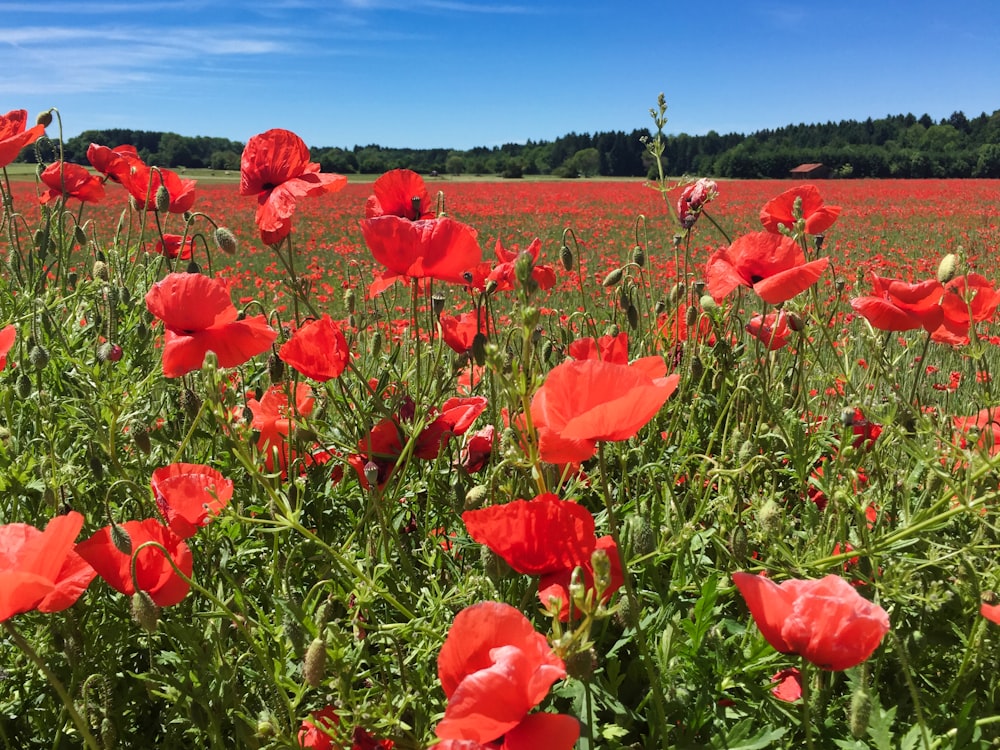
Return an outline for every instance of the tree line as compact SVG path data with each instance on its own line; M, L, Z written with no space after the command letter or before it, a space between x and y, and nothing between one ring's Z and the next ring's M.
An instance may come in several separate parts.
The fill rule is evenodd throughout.
M687 174L728 178L779 178L788 176L789 170L803 163L824 163L833 176L882 178L977 177L1000 178L1000 110L970 118L959 111L935 123L929 116L895 115L886 118L794 125L746 134L709 132L704 135L662 134L666 170L673 175ZM654 177L656 168L646 147L653 134L646 128L627 132L570 133L551 141L538 141L464 150L393 148L376 145L311 148L311 156L326 172L377 174L395 168L409 168L421 173L491 175L515 178L527 175L550 175L560 177ZM65 160L86 164L86 151L91 142L112 147L122 144L134 145L145 162L169 168L205 168L222 171L238 171L243 144L229 139L124 129L86 131L64 143ZM38 157L28 148L20 159L30 161Z

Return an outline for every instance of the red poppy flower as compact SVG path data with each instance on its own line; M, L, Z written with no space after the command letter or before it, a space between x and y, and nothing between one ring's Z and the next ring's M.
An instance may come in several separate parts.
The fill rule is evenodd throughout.
M16 339L16 335L17 331L15 326L12 324L0 329L0 371L6 368L7 361L7 357Z
M572 717L530 719L527 713L544 699L553 683L566 676L565 666L549 645L544 635L535 631L530 622L515 608L499 602L483 602L464 609L457 615L439 654L438 673L448 702L444 717L435 730L438 737L444 740L469 740L483 744L505 736L505 747L544 747L548 750L569 750L578 739L579 729ZM537 714L538 717L555 717L550 714Z
M155 604L162 607L174 605L183 600L189 589L189 583L175 572L174 566L190 580L193 567L193 559L187 544L175 533L155 519L127 521L120 525L131 541L132 554L123 553L112 540L111 527L105 527L77 546L77 551L111 587L128 596L137 593L132 574L132 558L135 557L135 581L139 590L147 592ZM162 546L166 553L155 545L141 546L150 542Z
M166 189L169 197L168 212L180 214L190 210L194 204L196 181L182 178L171 170L163 168L152 168L126 150L118 153L128 166L125 170L121 162L113 162L114 176L118 177L121 183L128 191L139 210L151 211L157 209L157 193L161 186Z
M716 198L718 194L718 187L715 181L706 178L702 178L684 188L678 200L677 207L678 217L683 228L690 229L696 222L706 204Z
M788 230L793 230L796 222L795 207L796 200L801 199L801 215L805 222L805 233L813 235L822 234L835 222L841 211L841 206L825 205L816 187L812 185L803 185L789 189L766 203L760 214L760 219L767 232L779 233L779 224L784 225Z
M44 125L38 124L26 130L27 114L26 110L13 110L4 115L0 116L0 168L8 166L20 153L24 147L34 142L45 133Z
M54 517L43 531L24 523L11 523L0 526L0 623L15 615L32 610L51 612L64 610L75 603L96 575L96 571L74 549L74 541L84 522L83 515L72 510L69 514Z
M762 342L766 349L773 351L783 348L788 342L792 332L789 327L786 313L782 310L778 312L772 312L765 315L755 314L746 325L746 330L755 338Z
M333 706L328 706L320 710L312 712L309 718L303 721L297 736L299 747L309 750L333 750L331 731L339 724L339 719Z
M193 254L194 244L194 237L189 237L185 240L183 236L174 234L162 234L162 239L157 241L154 251L159 254L163 255L172 259L191 260Z
M209 277L196 273L171 273L151 287L145 298L148 311L165 324L165 340L162 357L164 376L177 377L201 368L206 353L213 350L221 367L236 367L270 348L277 335L268 325L264 315L241 319L231 300L227 284L223 279Z
M337 174L320 174L320 165L309 161L309 149L301 138L292 132L281 129L272 129L249 139L242 153L240 195L257 197L258 205L255 220L263 242L269 245L279 244L291 232L291 219L298 199L336 192L347 186L347 178Z
M442 406L439 415L420 432L414 452L416 457L426 460L432 460L438 457L451 436L463 435L471 426L473 422L486 408L488 401L485 397L476 396L462 398L454 397L447 400Z
M603 336L596 339L589 337L578 339L570 343L567 349L567 354L575 360L601 360L611 363L628 365L628 332L622 332L614 336Z
M571 596L569 592L573 569L566 569L544 574L540 577L538 587L538 596L543 606L547 606L553 598L561 601L559 616L560 621L565 622L569 620ZM613 594L624 585L624 574L620 555L616 544L612 536L606 535L596 539L595 550L604 550L610 564L610 584L602 593L601 602L607 603ZM594 589L594 573L592 559L589 555L580 565L583 573L583 581L586 592Z
M229 504L233 494L233 482L211 467L198 464L176 463L154 470L151 479L151 486L157 506L173 532L183 539L192 537L216 515Z
M455 316L441 314L438 319L441 329L442 340L456 353L462 354L470 351L477 332L487 333L488 321L483 314L477 311L471 311Z
M771 689L771 693L778 699L787 702L794 702L800 699L802 695L801 673L798 668L793 667L781 670L771 677L771 682L777 684Z
M829 258L821 258L807 263L803 251L797 242L790 237L763 232L753 232L737 238L730 247L717 250L709 259L706 270L708 291L716 301L720 301L739 286L750 287L768 304L779 304L790 299L814 284L829 264Z
M1000 407L986 407L974 415L966 417L952 417L952 423L963 435L957 435L956 444L963 448L968 446L964 434L970 434L977 436L975 445L978 449L983 450L991 457L1000 453Z
M373 471L376 478L375 483L379 488L384 487L389 480L403 449L403 444L398 425L394 418L386 417L373 427L367 436L359 441L358 446L359 453L348 456L348 462L355 470L364 489L369 489L371 484L368 478L369 471ZM374 466L374 470L369 469Z
M991 319L1000 305L1000 293L980 274L970 274L952 279L944 287L944 293L941 299L941 307L943 315L940 327L932 333L932 340L958 346L968 345L969 341L969 330L976 323L983 322Z
M492 455L495 439L495 425L489 425L473 433L469 434L461 451L459 463L466 472L473 473L480 471Z
M419 174L407 169L395 169L382 174L373 184L373 194L367 198L364 217L369 218L390 215L413 221L435 218L436 213L423 179Z
M504 248L500 239L496 241L495 252L499 262L490 272L486 280L496 282L496 291L506 291L513 290L517 284L515 264L519 256L523 253L527 253L531 259L531 277L537 284L539 289L547 290L553 287L556 281L556 275L552 265L537 265L541 242L540 238L535 238L524 251L508 251Z
M617 441L631 438L653 418L676 388L679 381L677 373L666 377L666 365L661 357L646 357L627 365L592 359L566 362L552 369L532 399L531 416L538 433L540 453L543 461L557 464L578 463L592 457L596 452L598 440Z
M60 162L55 162L47 167L39 177L48 189L40 195L40 203L45 204L61 197L65 199L73 198L85 202L96 203L101 201L105 194L103 183L100 178L92 174L84 167L76 164Z
M314 407L313 391L307 383L296 383L293 396L295 405L289 403L288 392L284 384L273 384L262 396L260 400L254 398L248 399L247 404L253 414L251 426L260 433L256 447L264 457L265 468L269 471L274 471L276 466L280 469L283 477L287 476L288 464L297 457L293 451L290 456L286 442L297 417L310 415ZM308 455L304 458L307 465L315 460Z
M1000 624L1000 605L993 605L982 603L980 609L980 614L987 619L996 624Z
M339 325L335 324L329 314L325 314L319 319L308 322L299 328L293 335L279 350L279 357L285 362L303 375L317 381L323 382L340 377L350 358L350 353L346 339Z
M87 149L87 159L96 170L115 182L122 183L128 178L133 163L142 163L137 151L133 145L123 145L113 148L91 143Z
M873 295L851 299L851 307L865 318L875 329L899 332L923 327L927 331L933 331L940 327L944 314L941 305L944 288L935 278L916 283L910 283L881 277L872 272Z
M841 671L859 664L870 656L889 629L888 615L883 609L862 597L850 583L833 574L818 580L789 579L780 585L765 577L738 571L731 577L743 596L762 635L779 652L800 655L823 669Z

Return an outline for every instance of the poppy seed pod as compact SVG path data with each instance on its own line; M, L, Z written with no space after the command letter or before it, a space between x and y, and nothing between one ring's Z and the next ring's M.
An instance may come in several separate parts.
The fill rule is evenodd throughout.
M645 250L638 244L633 247L631 257L631 261L641 268L645 267L646 259Z
M171 199L168 188L165 185L161 184L156 188L155 197L155 207L157 212L165 213L169 211Z
M238 247L237 239L231 230L225 227L217 227L213 233L215 244L219 250L228 255L233 255L236 251Z
M160 611L160 607L155 604L147 591L138 590L133 594L131 602L131 613L133 620L149 633L153 633L157 630Z
M36 124L46 128L51 124L53 120L53 116L51 110L47 110L38 114L36 118Z
M575 652L564 658L567 675L575 679L586 681L589 680L597 666L597 655L593 648Z
M36 344L29 351L28 356L28 360L34 369L39 370L43 369L50 361L49 351L40 345Z
M107 282L110 277L109 270L106 262L97 259L92 266L92 276L94 279Z
M86 234L83 228L78 224L74 228L74 239L78 244L82 246L87 244L87 239Z
M608 288L616 285L621 282L625 272L624 267L619 267L607 274L602 282L603 287Z

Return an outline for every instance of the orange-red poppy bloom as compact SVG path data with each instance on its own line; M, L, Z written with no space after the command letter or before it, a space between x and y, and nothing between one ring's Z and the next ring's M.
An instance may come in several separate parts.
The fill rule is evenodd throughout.
M443 314L439 316L438 321L441 327L442 340L456 353L462 354L471 351L476 334L481 332L487 335L488 319L484 313L473 310L456 316Z
M109 175L118 180L126 188L140 210L151 211L157 209L157 194L161 186L166 189L169 197L168 213L183 213L190 210L194 204L196 181L182 178L171 170L163 168L153 168L145 164L131 148L121 147L112 151L109 160Z
M223 279L209 277L196 273L171 273L151 287L145 298L148 311L165 324L165 341L162 354L163 369L165 377L178 377L201 368L207 351L214 351L221 367L234 367L267 350L276 338L276 332L269 327L263 315L239 319L239 313L232 302L227 284Z
M257 449L264 456L265 466L268 471L274 471L276 466L281 470L282 476L286 476L289 463L295 460L296 454L289 451L286 441L297 418L308 416L313 410L315 401L311 387L307 383L296 383L293 394L293 403L289 402L288 392L284 384L274 384L259 399L251 398L246 402L252 413L252 427L259 432ZM315 463L315 459L308 455L304 459L307 464Z
M573 717L546 713L529 714L545 697L554 683L566 676L565 664L553 651L544 635L537 632L521 612L509 605L497 602L483 602L462 610L455 619L438 656L438 675L448 701L444 717L434 730L441 740L468 741L485 744L503 737L506 747L544 747L548 750L571 750L579 735L579 726Z
M624 365L628 365L628 335L625 331L613 336L602 336L596 339L590 336L572 341L567 348L567 355L576 360L597 359L612 363Z
M15 325L11 324L0 330L0 372L6 367L8 355L15 342L17 331Z
M189 583L175 571L174 566L189 580L192 574L193 560L190 550L184 540L156 519L126 521L119 526L130 538L132 553L127 555L114 544L110 526L104 527L88 539L77 545L77 551L111 587L124 594L131 596L138 590L147 592L155 604L162 607L179 603L188 593ZM133 557L135 558L135 581L132 575Z
M340 746L334 746L332 732L341 723L335 709L332 705L311 713L309 718L303 721L297 736L298 746L306 750L337 750ZM391 750L396 746L393 741L385 739L378 739L374 737L362 727L356 726L353 731L351 739L351 750Z
M841 206L825 205L817 188L812 185L803 185L789 189L766 203L760 214L760 219L767 232L779 233L779 224L792 231L797 219L795 208L796 201L801 199L801 216L805 222L805 232L814 235L823 233L835 222L841 211Z
M194 243L194 238L189 236L186 240L183 236L175 234L165 233L155 246L154 251L171 259L191 260L193 255Z
M727 248L720 248L709 259L706 269L708 291L716 301L720 301L739 286L750 287L768 304L777 304L787 301L814 284L829 264L829 258L824 257L807 263L804 253L798 243L790 237L766 232L754 232L739 237Z
M340 377L350 358L350 351L341 327L333 321L329 314L324 314L321 318L310 321L301 326L279 350L279 358L303 375L316 381L323 382Z
M660 356L641 358L628 365L593 359L565 362L552 369L531 401L531 416L538 433L540 455L543 461L557 464L578 463L588 459L596 453L598 441L619 441L631 438L653 418L677 387L679 375L666 375L666 364Z
M800 655L823 669L841 671L857 665L866 660L878 646L890 627L887 613L879 606L862 597L850 583L834 574L818 580L791 579L779 584L768 578L743 572L735 572L731 578L743 596L758 628L768 643L781 653Z
M386 417L374 426L367 435L358 442L358 453L348 456L348 463L355 469L362 487L367 490L373 484L369 480L369 475L375 478L374 484L381 488L389 481L404 447L398 423L394 417Z
M441 405L440 413L420 432L413 454L418 458L432 460L439 456L450 437L463 435L471 426L474 421L485 409L488 403L485 397L476 396L472 397L454 397L447 400Z
M83 524L83 515L72 510L69 514L54 517L43 531L25 523L11 523L0 526L0 621L5 621L14 615L33 610L48 612L61 611L73 605L95 577L96 572L87 561L74 551L74 541Z
M562 622L568 621L570 613L570 586L573 572L572 568L543 574L540 578L538 586L538 596L543 606L548 606L552 599L558 599L561 603L559 618ZM595 550L603 550L609 561L610 583L601 596L601 602L607 603L613 594L619 590L624 583L624 573L618 548L611 534L596 538ZM583 582L585 591L593 590L595 584L592 557L588 557L580 566L583 574Z
M273 129L249 138L242 154L240 195L256 196L258 204L255 220L264 244L277 245L291 232L292 221L297 199L337 192L347 185L347 177L336 174L320 174L320 164L310 162L309 149L301 138L288 130Z
M769 351L779 350L787 344L792 332L789 326L786 313L782 310L778 312L772 312L765 315L757 314L753 316L747 324L746 329L752 336L760 341Z
M55 162L47 167L40 175L41 182L48 188L40 194L39 199L42 205L60 198L68 199L72 198L85 202L96 203L101 201L105 195L104 185L100 178L92 174L83 166L76 164L60 162Z
M991 605L984 602L981 605L980 610L980 614L987 619L996 624L1000 624L1000 605Z
M941 326L944 313L940 303L945 292L943 285L935 279L928 279L921 282L912 283L881 277L872 272L873 294L849 300L852 308L866 319L875 329L898 332L922 328L932 333Z
M192 537L225 507L230 503L233 493L233 482L211 467L199 464L175 463L154 470L151 477L151 488L159 510L173 532L183 539Z
M517 282L515 267L518 257L523 253L527 253L531 260L531 277L541 290L547 290L553 287L556 281L556 275L552 265L537 264L541 243L540 238L535 238L523 251L509 251L504 248L502 241L498 239L495 246L495 251L498 261L497 265L493 267L487 277L487 281L493 281L496 285L496 291L506 291L513 290Z
M468 434L460 454L459 463L466 472L473 473L480 471L492 455L496 437L496 429L494 425L489 425L473 433Z
M4 115L0 116L0 167L5 167L14 161L24 147L34 142L45 133L44 125L38 124L26 130L27 114L26 110L13 110Z
M944 285L944 292L941 298L942 319L940 328L932 332L932 339L939 342L960 346L969 344L969 329L975 324L992 319L1000 303L1000 294L981 274L970 274L966 276L958 276Z
M93 143L88 146L87 155L88 160L95 169L113 181L122 184L128 177L131 170L131 165L136 162L141 163L141 160L135 147L130 145L121 145L113 148Z
M394 169L383 174L373 183L373 194L368 197L365 207L365 218L371 218L390 215L413 221L435 218L436 214L422 176L408 169Z

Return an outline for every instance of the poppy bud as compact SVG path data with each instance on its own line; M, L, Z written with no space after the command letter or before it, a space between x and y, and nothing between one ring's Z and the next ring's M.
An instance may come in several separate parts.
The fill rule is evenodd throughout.
M78 223L74 228L74 238L77 243L82 246L87 244L87 239L86 234L82 227Z
M656 302L654 309L654 313L658 316L663 314L666 310L667 304L665 300L661 299Z
M48 363L50 360L49 352L43 346L35 344L29 351L28 356L29 362L35 370L42 370Z
M127 530L115 523L110 524L110 537L113 544L122 554L131 556L133 548L131 538Z
M487 497L489 493L489 488L484 485L477 485L469 490L466 494L464 500L464 508L467 510L472 510L480 508Z
M693 327L697 321L698 315L698 310L695 306L691 306L686 308L685 313L685 323L687 327Z
M32 383L30 378L25 374L21 372L16 382L17 393L22 398L27 398L32 393Z
M308 648L304 659L303 672L304 681L309 687L318 688L321 684L325 675L326 661L327 656L325 639L320 638L315 638L311 642Z
M668 300L670 305L676 305L680 298L685 294L686 286L683 282L678 282L672 286L669 293Z
M353 315L356 311L356 293L354 288L350 287L345 292L345 305L349 313Z
M608 288L616 285L622 281L625 271L624 267L619 267L607 274L602 282L603 287Z
M526 328L534 329L538 325L540 314L538 308L531 306L527 306L522 309L522 321Z
M477 365L482 366L486 363L486 358L487 336L482 332L477 332L474 337L472 342L471 351L474 360Z
M267 368L270 381L273 385L283 382L285 368L284 363L273 351L269 356L267 362Z
M861 739L867 733L872 707L872 703L871 696L864 687L859 687L852 696L850 705L849 718L850 729L852 736L856 739Z
M704 364L699 356L695 355L691 360L690 365L690 374L693 381L700 381L704 373Z
M814 238L815 249L818 251L822 250L825 238L824 234L820 233L815 235Z
M194 260L190 260L187 265L185 271L190 274L196 274L201 273L201 269L198 263Z
M837 294L842 293L846 285L846 280L842 277L838 276L835 280L835 287Z
M646 257L644 249L638 244L633 247L631 258L631 261L640 268L644 268L646 261Z
M630 329L635 330L638 328L639 320L639 315L638 310L634 304L629 304L626 313L627 321Z
M957 256L953 253L949 253L942 258L937 271L937 280L942 284L946 284L954 278L957 268Z
M626 311L631 303L629 291L623 284L619 291L618 305L621 310Z
M573 605L576 609L583 610L586 603L586 587L583 570L581 566L576 566L572 572L568 591Z
M560 247L560 260L562 265L566 271L572 271L574 266L574 256L570 248L565 244Z
M237 240L232 231L225 227L217 227L214 232L214 240L216 245L219 250L228 255L232 255L236 252L238 245Z
M47 110L38 114L36 118L36 124L41 125L45 128L52 124L53 118L51 110Z
M782 529L782 518L781 510L777 503L774 499L768 499L758 512L758 521L765 534L769 536L778 536Z
M514 264L515 275L518 281L522 286L527 284L531 277L534 264L534 260L530 252L523 251L518 254Z
M165 213L169 211L170 203L170 195L168 189L162 184L157 187L155 194L155 208L157 212Z
M96 260L92 267L92 276L94 279L107 282L109 279L109 270L107 264L101 260Z
M709 313L715 311L718 307L717 303L711 295L706 294L701 296L700 301L700 305L703 310Z
M547 339L543 344L541 353L543 361L548 362L552 359L552 357L554 350L554 346L551 339Z
M613 323L607 326L604 331L604 336L615 337L619 335L620 331L619 327Z
M626 529L628 544L632 555L641 557L649 554L656 550L656 539L651 525L647 519L638 515L629 516Z
M371 357L378 357L381 351L382 341L382 337L381 332L376 330L373 334L371 340Z
M748 535L745 527L741 524L734 527L730 535L729 542L730 551L736 561L741 562L747 560L748 548Z
M595 588L601 593L605 592L611 587L612 581L610 560L606 549L599 548L594 550L591 556L591 564L593 571Z
M627 596L620 597L614 617L618 625L623 628L629 627L634 624L635 614L631 602L631 598Z
M494 293L498 286L498 282L493 279L488 279L484 286L484 292L486 295L490 295Z
M797 313L789 312L786 317L787 322L790 329L795 332L802 332L805 328L805 321Z
M153 633L157 631L160 609L153 601L149 593L145 591L140 590L133 593L131 604L131 613L133 620L149 633ZM113 525L112 531L116 528L121 528ZM114 538L113 532L111 537Z
M586 681L592 676L597 664L597 657L593 647L585 650L576 652L567 656L564 660L566 671L568 676L579 680Z
M113 750L117 745L117 732L113 723L109 717L105 716L102 720L100 726L100 737L104 750Z
M363 468L364 477L370 487L376 486L378 478L379 472L378 466L372 461L368 461Z
M508 576L512 570L506 561L487 546L484 545L481 550L481 559L486 576L495 584L499 583L502 579Z
M263 739L274 737L274 727L272 722L267 718L260 718L257 723L256 736Z
M149 436L150 432L148 425L138 423L132 423L129 430L131 436L134 444L139 451L145 455L149 454L151 450L151 444Z
M194 418L198 413L201 407L201 399L190 388L184 388L179 395L179 406L189 417Z
M78 274L76 271L72 271L67 274L67 283L70 288L75 288L77 284L78 280Z

